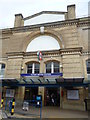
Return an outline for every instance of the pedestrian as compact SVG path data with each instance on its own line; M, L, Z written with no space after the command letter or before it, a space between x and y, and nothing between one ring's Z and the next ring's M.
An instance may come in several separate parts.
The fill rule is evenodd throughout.
M55 98L53 92L51 95L51 100L53 107L55 104Z

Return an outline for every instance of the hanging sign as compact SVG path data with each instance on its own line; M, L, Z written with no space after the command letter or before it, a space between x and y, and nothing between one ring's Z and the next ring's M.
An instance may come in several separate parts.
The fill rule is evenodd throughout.
M38 51L37 54L38 60L41 61L42 59L42 55L41 51Z

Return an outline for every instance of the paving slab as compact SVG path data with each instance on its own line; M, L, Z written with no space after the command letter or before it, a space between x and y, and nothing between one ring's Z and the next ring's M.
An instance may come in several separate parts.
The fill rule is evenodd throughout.
M43 107L42 110L42 118L88 118L88 112L87 111L83 111L71 110L67 110L63 109L65 110L58 108L60 107ZM19 118L40 118L40 117L39 114L40 116L39 110L37 114L37 109L34 109L32 108L27 111L24 111L20 108L16 108L16 110L14 110L18 112L15 112L14 116L14 117Z

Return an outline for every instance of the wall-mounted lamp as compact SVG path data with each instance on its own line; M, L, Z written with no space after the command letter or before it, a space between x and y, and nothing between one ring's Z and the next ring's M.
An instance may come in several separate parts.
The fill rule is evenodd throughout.
M63 67L61 63L60 66L61 69Z
M52 61L52 56L51 59Z
M40 27L40 30L41 34L44 34L44 26Z
M21 66L21 70L25 69L23 68L25 67Z

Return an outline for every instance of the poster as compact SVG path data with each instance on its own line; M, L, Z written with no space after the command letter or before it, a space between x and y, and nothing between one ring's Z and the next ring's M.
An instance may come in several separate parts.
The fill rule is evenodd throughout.
M14 97L15 91L14 89L7 89L6 92L6 97Z
M79 90L67 90L67 99L76 100L80 99L79 98Z

